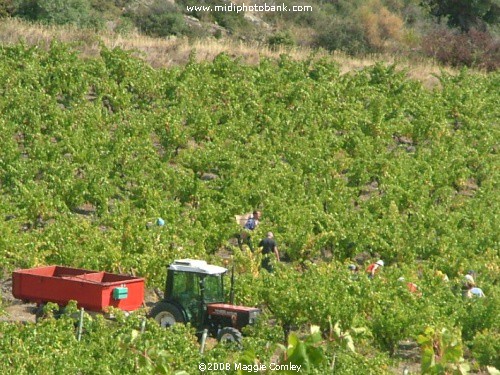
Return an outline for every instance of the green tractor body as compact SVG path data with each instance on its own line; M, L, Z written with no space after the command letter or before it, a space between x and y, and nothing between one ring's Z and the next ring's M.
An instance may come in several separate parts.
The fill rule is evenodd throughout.
M228 270L223 267L208 264L204 261L188 259L177 260L168 267L164 298L154 305L149 315L161 325L166 327L178 323L190 323L200 333L207 328L211 335L219 339L239 342L241 338L241 329L247 325L253 323L261 312L258 308L239 306L225 303L224 280Z

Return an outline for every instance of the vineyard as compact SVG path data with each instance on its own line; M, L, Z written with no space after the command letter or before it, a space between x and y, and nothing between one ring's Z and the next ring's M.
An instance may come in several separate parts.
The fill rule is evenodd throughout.
M223 53L212 62L191 62L181 67L157 70L124 50L102 48L99 58L82 58L68 45L55 42L47 49L22 45L0 47L0 213L0 257L4 280L14 269L53 264L136 274L147 278L148 288L164 287L166 267L172 260L191 257L223 265L223 256L236 266L236 303L261 307L265 316L245 333L242 350L213 343L201 355L193 328L181 325L165 330L148 321L143 329L145 310L126 318L117 312L116 323L87 315L82 341L76 341L72 315L31 323L0 322L0 371L5 374L62 373L157 373L196 374L200 363L241 363L249 366L221 372L245 373L262 363L301 363L301 373L384 374L399 366L398 344L405 339L418 341L422 372L441 374L500 370L500 285L499 157L500 73L481 74L464 70L455 75L441 73L439 86L431 91L396 67L380 64L343 75L334 63L312 59L295 63L283 55L278 61L263 59L255 66L245 65ZM275 273L259 272L259 255L238 247L234 236L241 230L234 216L260 209L264 216L251 238L263 238L267 231L274 232L284 262L275 265ZM359 261L361 269L380 258L386 265L373 280L349 273L346 265ZM463 278L471 269L486 298L462 298ZM418 293L411 293L399 278L418 284ZM0 312L5 312L8 302L0 299ZM290 331L286 344L283 331ZM160 217L166 225L155 225Z

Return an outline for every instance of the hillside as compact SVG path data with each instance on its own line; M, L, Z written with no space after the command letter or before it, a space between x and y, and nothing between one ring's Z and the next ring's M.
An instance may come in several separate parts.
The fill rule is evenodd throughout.
M432 59L420 57L411 59L400 56L387 54L374 54L361 57L353 57L340 52L329 53L325 51L314 50L306 47L289 47L284 46L273 48L261 43L211 39L207 40L190 40L186 38L172 38L168 39L154 38L139 34L133 34L124 36L114 32L98 32L83 30L73 26L47 26L29 23L18 19L5 19L0 24L0 43L7 45L17 44L21 42L46 48L54 41L60 41L71 44L75 50L79 51L82 57L98 57L102 46L112 49L116 47L129 51L135 56L141 58L155 68L166 68L186 64L191 58L198 62L207 61L212 61L218 54L225 53L247 64L258 64L261 58L277 59L280 55L285 54L294 60L323 59L338 64L342 73L360 69L373 65L378 62L397 63L398 69L404 69L409 77L420 81L429 88L439 85L439 80L435 77L442 71L456 75L456 70L439 64Z
M85 34L104 31L115 33L126 39L135 34L162 39L169 38L187 38L194 43L211 43L209 39L217 39L226 44L245 43L251 46L260 45L272 50L287 49L295 47L347 54L352 57L361 57L371 54L392 55L409 59L433 58L443 64L457 67L466 66L490 71L498 69L500 58L500 42L498 26L500 17L500 7L495 0L479 0L472 3L467 0L448 1L444 0L337 0L333 1L307 0L300 1L286 0L278 4L261 0L247 2L240 0L233 2L221 0L103 0L67 0L62 7L56 0L1 0L0 5L0 24L11 18L46 25L70 25L79 29Z
M238 303L261 306L273 319L273 326L263 323L250 332L244 352L253 361L270 361L274 351L265 348L280 341L283 328L319 325L325 336L310 372L324 373L337 360L338 373L386 373L400 339L415 338L429 325L439 331L444 326L455 340L446 365L457 366L463 353L476 368L499 365L494 353L499 341L499 220L498 98L499 72L484 74L463 70L455 75L441 73L438 88L430 89L394 65L377 64L343 74L339 65L327 58L296 61L283 55L276 60L263 58L251 66L222 53L212 61L188 60L187 65L156 68L126 51L99 46L99 54L82 58L71 46L54 40L48 48L25 44L0 47L0 133L4 136L0 161L0 208L4 216L0 223L0 257L5 275L15 268L51 264L136 273L147 277L149 287L164 285L165 265L174 259L189 257L210 259L220 265L219 251L232 255L238 271ZM184 370L194 374L201 359L217 361L234 360L238 354L219 346L201 358L189 329L179 328L166 332L153 328L138 337L139 316L108 331L99 319L89 325L84 362L97 373L114 363L122 373L171 371ZM70 321L49 321L38 328L2 323L0 365L1 369L79 369L79 348L72 335ZM238 249L233 239L240 230L233 216L256 209L263 210L263 220L253 235L256 239L272 229L287 264L278 264L275 275L258 271L258 256ZM356 259L374 260L380 257L387 263L380 277L372 281L361 275L358 282L351 280L345 266ZM487 298L465 301L460 290L466 270L473 270ZM55 350L29 357L44 344L37 332L42 331L54 346L65 347L65 356ZM421 296L411 295L396 282L401 275L420 284ZM358 352L333 335L336 321L344 333L352 332ZM120 347L99 345L105 337L118 340ZM436 272L447 273L451 283L445 284ZM355 334L357 327L364 327L367 335ZM159 216L166 222L164 226L154 225ZM442 343L448 339L434 336L430 340ZM10 351L12 340L23 344ZM172 344L162 347L156 337Z

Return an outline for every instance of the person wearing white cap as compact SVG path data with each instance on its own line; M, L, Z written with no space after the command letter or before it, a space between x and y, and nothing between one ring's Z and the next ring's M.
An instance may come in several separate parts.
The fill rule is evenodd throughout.
M481 289L477 288L476 288L476 284L473 276L471 272L468 272L464 277L464 282L462 287L462 291L463 295L469 298L473 296L472 290L474 289L479 289L480 292L481 290L481 293L473 293L476 295L481 297L485 295L482 293Z
M465 284L475 286L475 282L474 277L470 274L466 274L465 277Z
M370 279L374 278L375 274L380 270L380 268L384 266L384 264L383 260L379 260L374 263L370 264L366 269L367 274Z

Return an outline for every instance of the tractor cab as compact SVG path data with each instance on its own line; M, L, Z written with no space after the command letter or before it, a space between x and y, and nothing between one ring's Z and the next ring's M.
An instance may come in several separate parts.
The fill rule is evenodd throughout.
M205 306L210 303L224 302L224 276L227 272L227 268L208 264L204 261L186 259L188 260L177 260L168 267L167 272L167 277L165 289L165 300L183 307L184 316L185 320L190 322L195 326L202 324Z
M207 264L207 261L188 259L174 261L167 269L167 278L165 288L164 299L154 305L149 316L153 318L162 326L167 327L177 323L191 323L199 332L207 327L212 335L232 341L241 341L240 331L245 325L253 323L260 313L260 309L233 305L225 303L224 282L224 277L228 270L223 267Z

